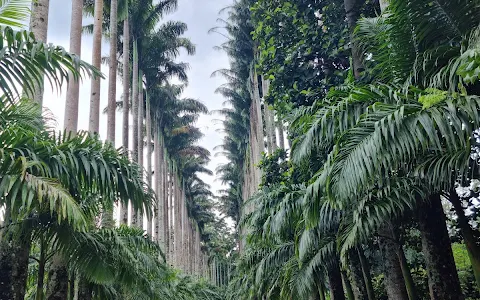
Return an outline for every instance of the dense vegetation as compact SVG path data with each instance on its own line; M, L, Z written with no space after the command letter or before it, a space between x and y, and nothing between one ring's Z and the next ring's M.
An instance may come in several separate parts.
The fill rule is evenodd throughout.
M226 135L221 148L230 161L216 171L227 186L220 199L223 212L236 220L239 258L232 254L233 271L227 289L226 299L478 299L480 295L480 263L479 204L479 87L480 3L475 0L351 0L301 1L281 0L238 0L231 6L221 28L215 28L230 38L220 47L230 56L231 68L217 71L229 81L218 90L230 104L222 111Z

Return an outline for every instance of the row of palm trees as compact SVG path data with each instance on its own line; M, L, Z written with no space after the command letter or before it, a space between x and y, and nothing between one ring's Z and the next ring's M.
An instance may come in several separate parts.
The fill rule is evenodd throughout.
M154 299L213 299L219 295L204 282L196 282L181 276L165 265L165 261L189 274L207 277L208 264L207 245L203 241L205 224L214 221L209 187L198 177L198 173L211 173L206 167L209 159L209 152L196 144L203 134L194 125L200 113L208 113L207 108L196 99L179 99L183 86L170 84L169 80L173 75L186 82L187 64L174 62L182 48L193 54L194 46L182 36L187 26L180 22L170 22L157 26L164 14L176 8L177 1L95 1L72 0L71 55L60 48L46 44L49 0L31 1L12 0L2 2L3 25L20 27L29 14L28 7L32 2L31 33L25 31L18 33L7 27L3 28L2 87L2 141L1 204L5 209L1 233L0 268L2 274L0 299L24 299L25 295L38 299L69 299L77 296L82 299L139 299L143 298ZM63 134L55 134L41 108L44 76L58 87L68 81ZM99 108L101 40L106 33L110 39L109 76L107 143L98 140ZM92 87L89 132L77 132L78 114L79 80L81 75L92 75ZM92 66L80 60L81 34L90 27L82 28L82 14L93 10L95 20L93 28L95 49ZM114 149L117 108L123 109L123 150ZM116 102L116 75L120 68L124 85L123 101ZM130 110L133 114L132 154L128 151ZM16 86L23 86L27 96L37 101L17 100L20 94ZM114 228L114 207L120 207L120 228ZM144 172L144 143L147 149ZM145 222L148 239L143 236ZM132 227L126 227L130 215Z
M476 149L475 132L479 126L478 67L475 59L478 48L479 5L477 1L380 1L376 16L361 18L360 9L372 2L354 1L319 3L312 1L282 1L264 15L254 15L273 4L267 1L236 1L225 24L230 39L222 48L227 51L232 61L230 70L222 70L229 83L218 90L229 100L231 107L223 110L226 120L223 125L228 133L222 147L230 163L217 170L228 187L222 198L224 208L239 224L241 258L236 262L228 293L229 299L324 299L328 289L331 299L380 299L372 281L372 265L376 256L380 257L382 285L387 299L461 299L477 297L479 293L462 290L453 255L443 205L450 203L474 276L471 284L480 288L478 258L480 241L475 223L470 221L456 188L469 184L478 178L478 162L471 154ZM319 88L306 79L302 82L282 81L281 70L274 66L292 63L292 57L282 52L293 50L294 56L309 57L310 53L297 52L297 48L316 48L301 37L307 30L285 34L287 16L295 10L295 25L310 19L312 29L327 19L338 22L340 30L324 30L321 39L328 41L349 40L351 66L340 83L327 74L328 68L314 70L317 76L323 72L328 75L318 85L330 84L331 89ZM294 140L289 159L283 151L275 151L275 133L267 104L260 100L271 93L275 96L268 101L283 111L289 123L289 138ZM411 231L418 232L423 267L428 278L428 295L419 295L420 283L413 279L413 269L404 251L412 249L403 244ZM302 102L298 99L310 94L309 86L315 91L315 102ZM311 84L292 98L290 92L304 82ZM345 15L324 16L342 5ZM310 65L318 65L331 57L318 57ZM250 32L261 32L252 39ZM273 78L272 87L268 82L265 78ZM260 69L264 72L262 77L255 72ZM298 37L300 44L290 44ZM285 110L285 99L290 102ZM320 9L314 15L311 9Z

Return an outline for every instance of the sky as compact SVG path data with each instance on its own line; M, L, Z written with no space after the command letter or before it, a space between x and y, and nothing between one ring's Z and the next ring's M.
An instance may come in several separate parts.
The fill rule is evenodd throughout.
M178 11L166 16L165 20L175 20L185 22L188 26L188 30L185 35L196 45L196 54L192 57L183 52L177 60L189 63L190 67L188 72L189 84L184 93L183 97L195 98L205 103L211 112L222 108L223 98L215 93L215 89L225 82L222 78L210 76L214 71L223 68L228 68L229 63L227 54L213 49L225 40L220 34L208 33L209 29L218 25L219 11L223 8L232 4L233 0L178 0ZM69 49L69 39L71 12L71 0L50 0L50 6L48 36L48 42ZM225 162L225 157L215 156L214 147L222 143L221 123L217 120L221 118L218 114L212 113L199 118L197 125L205 135L199 144L209 150L212 154L212 160L208 166L213 172L218 164ZM53 91L47 86L44 99L44 105L56 118L58 128L62 130L65 104L65 86L63 91ZM90 81L87 77L81 84L80 91L79 116L78 130L88 130L90 91ZM82 49L81 58L91 64L92 58L92 36L84 35L82 39ZM101 110L107 106L107 99L108 77L102 81L101 90ZM212 186L213 193L222 188L220 182L215 180L215 176L202 176L203 180ZM117 113L116 145L121 147L121 113ZM102 138L106 138L106 115L102 114L100 121L100 134ZM109 52L108 43L104 42L102 46L102 55L106 56ZM117 85L117 98L119 101L122 91L122 85L120 79ZM83 23L85 25L93 23L93 18L84 18ZM108 76L108 66L102 66L102 72Z

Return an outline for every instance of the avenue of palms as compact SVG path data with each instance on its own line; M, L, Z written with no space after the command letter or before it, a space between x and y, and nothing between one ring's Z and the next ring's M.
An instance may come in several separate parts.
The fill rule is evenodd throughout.
M0 300L141 299L202 299L459 300L480 299L480 6L479 0L234 0L219 12L218 25L208 31L222 40L215 48L230 60L211 75L225 83L211 90L224 100L223 109L211 111L209 100L186 97L191 66L182 60L203 51L191 41L186 20L173 20L167 16L183 7L178 0L68 0L71 17L68 50L49 43L50 0L0 0L0 222ZM211 154L198 121L209 114L218 121L221 138ZM56 120L45 105L46 90L64 91L64 120ZM85 62L82 44L88 34L93 37L91 64ZM79 130L80 108L82 102L88 103L88 130ZM89 88L89 99L81 99L80 88ZM208 184L205 176L215 176L217 186ZM226 160L210 169L220 156Z

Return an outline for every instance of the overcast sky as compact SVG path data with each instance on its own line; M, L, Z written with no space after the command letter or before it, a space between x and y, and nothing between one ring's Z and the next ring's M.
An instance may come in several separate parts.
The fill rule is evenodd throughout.
M218 12L223 8L231 4L233 0L179 0L179 7L177 11L166 18L186 22L189 27L186 35L196 46L196 55L190 57L183 52L179 60L190 63L189 78L189 85L185 91L184 96L198 99L205 103L211 111L221 109L224 98L214 93L215 89L224 82L222 78L210 78L211 73L217 69L229 67L227 55L212 48L224 42L224 38L217 34L209 34L208 30L217 25ZM50 0L50 8L48 42L65 47L68 51L69 45L69 36L71 12L71 0ZM221 157L215 157L213 148L222 143L222 135L219 131L221 124L217 121L220 117L216 114L211 114L200 118L197 124L205 135L200 144L212 152L212 161L209 166L213 172L219 163L226 161ZM55 115L59 128L63 128L63 121L65 102L65 90L60 93L54 92L47 88L44 101L44 105ZM82 84L80 90L79 119L79 129L88 129L88 123L90 92L90 82L87 78ZM92 60L92 37L87 35L82 37L82 59L88 62ZM102 81L101 92L101 110L107 105L107 79ZM203 176L204 180L212 186L214 192L222 187L214 177ZM117 114L117 146L121 146L121 114ZM106 138L106 115L102 115L100 121L100 133L102 137ZM117 85L117 99L120 99L122 88L120 80ZM108 43L103 43L102 55L108 55ZM102 72L107 75L109 66L102 66ZM84 19L84 25L92 23L92 19Z

